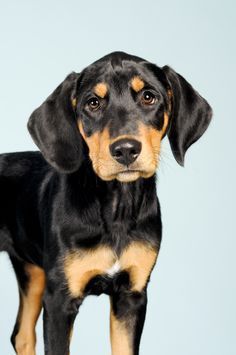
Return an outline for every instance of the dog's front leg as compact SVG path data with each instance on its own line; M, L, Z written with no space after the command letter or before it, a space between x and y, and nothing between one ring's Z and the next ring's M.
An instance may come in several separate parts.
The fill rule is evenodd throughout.
M43 318L44 324L44 331L45 353L47 355L68 355L69 353L70 339L72 334L73 324L78 311L78 309L81 303L79 300L72 300L68 298L68 295L61 292L51 292L50 293L48 289L45 294L44 301L44 314Z
M146 312L147 298L146 289L141 292L137 292L125 291L117 292L111 296L111 306L110 327L111 335L112 355L139 355L139 346L145 318Z

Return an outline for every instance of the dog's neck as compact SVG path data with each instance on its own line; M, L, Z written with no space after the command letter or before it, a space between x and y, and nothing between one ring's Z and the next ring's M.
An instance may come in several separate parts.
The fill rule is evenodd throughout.
M65 180L63 184L67 188L63 191L66 201L70 206L70 210L73 210L75 214L84 214L84 228L87 233L95 235L89 239L94 243L104 235L108 242L111 243L118 254L128 242L130 237L135 238L137 229L140 235L145 236L147 232L146 223L148 220L148 233L152 235L152 230L156 231L160 229L160 212L158 200L156 194L156 185L155 176L146 179L142 178L130 183L122 183L116 180L110 181L104 181L99 178L93 170L90 162L85 162L76 173L71 174L67 174L62 177ZM82 245L82 240L79 241Z
M97 200L101 202L101 205L105 206L109 205L111 209L111 212L119 211L123 209L132 214L137 215L139 211L145 204L150 205L151 201L156 198L156 179L155 175L149 178L140 178L133 182L128 182L126 183L115 180L109 181L103 181L97 176L92 167L91 162L87 161L84 161L79 170L75 173L66 176L67 182L71 185L73 185L73 191L76 196L76 190L83 191L84 195L88 197L88 201L90 196L96 196Z
M130 198L135 199L138 195L142 197L145 195L150 193L150 189L154 193L156 193L156 176L154 175L151 177L146 179L144 178L140 178L135 181L131 182L121 182L115 179L111 181L105 181L98 177L94 171L91 162L85 161L80 168L78 172L80 181L83 182L84 188L87 189L95 188L96 191L102 190L103 193L102 198L106 195L110 200L113 195L116 200L118 196L121 200L123 198L127 203ZM137 194L138 191L141 194Z

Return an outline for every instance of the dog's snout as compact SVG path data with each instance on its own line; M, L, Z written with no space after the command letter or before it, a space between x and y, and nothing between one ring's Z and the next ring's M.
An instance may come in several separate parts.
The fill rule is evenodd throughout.
M115 160L121 164L128 166L129 165L135 161L139 155L141 151L141 143L138 141L134 139L130 139L124 138L126 139L121 139L117 141L110 145L110 151L112 156Z

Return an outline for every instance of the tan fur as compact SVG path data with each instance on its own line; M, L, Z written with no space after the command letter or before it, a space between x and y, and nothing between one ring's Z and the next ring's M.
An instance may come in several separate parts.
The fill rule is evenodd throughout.
M169 89L167 90L167 94L170 100L171 97L172 99L173 94L171 89Z
M169 99L168 106L168 112L170 115L172 108L172 103L173 93L171 89L169 89L168 88L167 93Z
M156 261L158 252L157 249L146 243L135 241L128 246L119 257L108 246L101 246L96 249L90 250L89 251L81 250L74 251L67 255L64 261L64 269L70 293L72 297L83 297L84 290L89 281L94 277L100 275L106 275L107 270L111 268L117 261L120 267L120 271L128 271L131 283L131 291L142 292L146 285ZM116 318L111 307L110 320L110 333L112 349L112 355L132 355L132 348L131 344L132 340L132 336L123 321Z
M131 335L130 337L129 331L126 327L124 323L116 318L112 310L111 309L110 316L110 335L112 351L112 355L131 355L133 354L131 346Z
M130 276L131 286L131 290L141 292L146 285L157 258L157 251L150 245L146 243L140 242L132 242L129 246L123 253L121 256L120 262L122 266L122 269L128 271Z
M134 136L130 135L122 135L114 139L110 138L108 129L106 128L101 132L97 132L88 138L85 134L81 121L78 121L78 127L80 132L89 148L89 155L92 162L93 168L96 173L101 179L109 181L110 180L116 179L123 182L134 181L141 177L147 178L153 175L158 165L158 161L160 153L161 140L166 130L168 123L168 117L167 113L164 113L164 124L162 130L159 131L151 127L140 123L139 126L137 135ZM127 138L139 140L142 144L142 149L140 154L136 161L132 164L131 168L140 171L126 174L118 174L124 170L124 167L113 159L110 153L109 146L116 141L123 138Z
M158 167L161 148L161 141L164 134L166 130L168 123L168 117L167 113L164 113L164 125L160 131L152 127L149 127L141 123L139 127L139 132L140 140L142 143L142 151L138 159L139 163L141 167L145 167L143 173L140 174L141 177L147 178L153 175L157 168Z
M88 251L82 250L72 251L65 257L64 264L64 270L70 293L73 297L83 297L84 290L89 281L94 277L100 275L106 275L107 270L109 269L118 261L121 271L126 271L130 274L130 278L133 291L140 291L145 287L157 257L157 253L155 249L143 242L132 242L119 257L114 253L112 249L107 246L101 246L95 249L89 250Z
M107 95L108 89L107 84L105 83L100 83L96 84L96 85L93 90L95 94L101 98L103 98Z
M106 128L101 132L95 132L91 137L86 137L81 122L79 122L79 129L85 141L89 148L89 155L92 162L93 168L96 173L104 180L111 180L115 178L115 174L111 174L113 170L114 172L117 168L117 164L115 160L111 156L109 149L109 147L112 142L109 135L108 129Z
M144 87L144 85L145 85L143 81L140 77L136 76L133 78L132 78L131 82L131 86L134 91L137 92L141 91Z
M72 107L75 108L77 104L77 102L76 98L73 98L71 102L72 103Z
M75 251L67 255L64 262L64 268L67 281L70 292L73 297L81 297L86 286L90 279L97 275L101 275L105 273L105 271L111 267L115 261L115 256L113 252L109 247L102 246L87 252L83 251Z
M28 288L26 294L20 289L20 294L21 298L20 302L19 327L19 331L15 339L16 349L18 355L35 355L35 342L36 344L35 326L41 310L42 306L42 299L45 286L45 275L43 270L37 266L31 264L27 264L26 271L29 277L29 283Z

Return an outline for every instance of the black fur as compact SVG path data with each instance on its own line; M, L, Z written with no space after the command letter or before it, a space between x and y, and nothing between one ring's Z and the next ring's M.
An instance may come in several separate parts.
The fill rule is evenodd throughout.
M185 152L205 131L211 118L211 109L205 100L178 74L168 67L160 68L140 58L117 52L104 57L87 68L79 74L72 73L64 81L32 115L28 125L30 133L41 152L29 152L2 154L0 158L0 249L8 252L12 260L17 276L19 284L23 291L27 289L28 279L23 267L27 263L34 264L44 269L47 279L44 301L44 321L45 353L49 355L67 355L69 346L69 332L83 299L70 297L66 285L66 280L60 263L64 255L69 251L81 248L92 249L99 245L107 245L119 255L133 240L149 243L158 251L161 241L162 228L159 203L156 195L155 176L128 183L122 183L118 181L104 181L95 174L88 156L88 149L77 127L77 118L81 120L87 137L108 127L111 137L137 132L137 117L146 125L161 131L164 123L163 118L164 111L170 110L170 121L167 131L173 153L178 163L183 164ZM90 280L85 289L84 295L105 293L111 296L113 310L118 319L122 319L133 334L133 354L137 355L144 321L147 301L146 287L140 292L131 292L128 272L120 272L113 279L100 275ZM139 93L130 93L126 85L134 75L141 75L150 90L155 90L158 96L158 103L155 109L141 107L138 100ZM89 113L85 106L95 82L105 81L109 83L109 97L102 99L102 109L98 112ZM18 327L17 320L12 339L14 345ZM77 106L73 108L72 101L76 99ZM168 97L168 90L172 91L172 97Z
M170 84L173 94L173 106L171 126L168 135L172 151L176 160L180 165L184 165L184 159L185 153L190 146L202 136L209 124L212 116L212 112L211 108L205 99L200 96L184 78L166 65L163 69Z
M79 75L73 72L72 74L68 75L62 84L58 86L55 90L40 107L33 112L28 123L28 128L35 142L42 152L45 158L52 166L61 171L66 173L76 171L82 158L82 143L80 137L76 128L76 124L73 110L71 102L73 95L76 91L76 85Z

